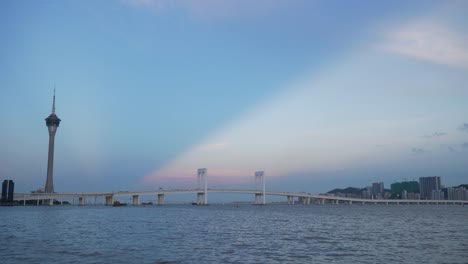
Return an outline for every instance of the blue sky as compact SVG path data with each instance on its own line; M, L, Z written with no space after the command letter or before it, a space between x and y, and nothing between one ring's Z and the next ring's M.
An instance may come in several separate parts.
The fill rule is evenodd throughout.
M113 1L7 1L0 2L0 123L0 177L14 179L19 191L28 191L45 186L48 137L44 119L50 114L54 85L57 89L57 114L63 120L57 132L54 182L56 191L72 192L194 187L197 168L207 167L211 187L253 187L254 170L265 170L269 189L321 193L336 187L363 186L381 180L388 186L395 181L416 179L421 176L439 175L446 186L468 183L468 8L466 1L199 1L135 0Z

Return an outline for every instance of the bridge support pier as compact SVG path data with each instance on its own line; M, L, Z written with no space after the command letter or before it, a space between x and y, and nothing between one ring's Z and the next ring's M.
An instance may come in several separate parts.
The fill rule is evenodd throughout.
M164 205L164 194L158 194L158 195L157 205L161 205L160 206Z
M300 202L304 205L306 205L310 204L310 197L300 197Z
M114 196L112 195L107 195L109 196L105 196L105 205L108 206L112 206L114 202Z
M97 196L94 196L94 198L93 205L96 206L97 204Z
M202 192L198 192L200 193L197 193L197 205L207 205L207 200L206 193Z
M79 197L79 204L80 206L84 206L85 204L85 197Z
M255 193L255 204L258 205L264 205L265 203L265 201L263 193Z
M319 200L320 204L324 205L325 203L325 199L323 198Z
M40 202L40 200L38 198L37 201L36 205L39 206Z
M292 196L287 196L287 203L291 205L294 205L294 201L295 203L294 198L296 197Z
M352 203L351 199L349 202L350 206Z
M54 201L53 199L48 199L47 201L49 206L52 206Z
M137 206L140 205L140 196L138 195L133 195L132 198L132 204L133 206Z

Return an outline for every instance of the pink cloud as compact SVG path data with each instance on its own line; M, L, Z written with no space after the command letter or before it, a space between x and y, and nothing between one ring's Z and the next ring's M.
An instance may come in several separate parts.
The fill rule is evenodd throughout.
M221 150L225 149L228 145L229 144L225 142L221 142L219 143L211 143L198 146L197 149L202 150L209 150L207 151L214 150Z
M197 184L197 179L196 170L170 169L165 169L153 172L145 176L139 184L149 187L154 186L155 189L163 186L174 188L196 188ZM209 186L220 188L230 188L229 185L245 185L254 184L254 171L248 171L237 169L225 170L227 169L218 169L210 170L208 167L208 180ZM271 177L267 173L266 177Z

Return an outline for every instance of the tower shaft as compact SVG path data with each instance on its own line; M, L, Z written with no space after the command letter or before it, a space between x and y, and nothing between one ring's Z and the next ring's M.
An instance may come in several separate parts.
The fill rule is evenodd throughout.
M49 143L48 158L47 177L45 186L44 191L47 193L53 193L54 191L53 178L53 173L54 153L55 134L55 130L53 133L49 133Z

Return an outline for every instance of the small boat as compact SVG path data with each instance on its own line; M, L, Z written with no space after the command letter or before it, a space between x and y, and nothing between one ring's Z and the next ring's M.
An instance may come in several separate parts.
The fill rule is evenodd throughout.
M114 207L127 206L127 203L121 203L118 201L114 201L113 206Z

